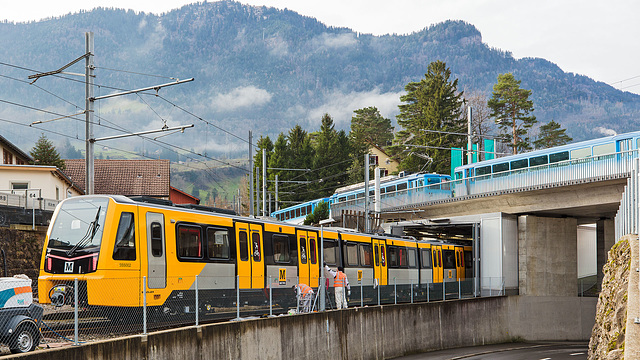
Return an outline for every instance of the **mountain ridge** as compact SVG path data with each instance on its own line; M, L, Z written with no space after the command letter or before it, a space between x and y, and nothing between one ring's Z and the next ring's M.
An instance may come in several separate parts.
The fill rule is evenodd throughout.
M84 31L94 31L95 39L97 95L113 92L112 88L133 89L171 81L108 70L115 69L196 79L193 83L160 90L163 99L149 96L110 100L97 105L97 115L121 127L134 122L136 128L157 128L164 122L171 124L195 122L200 128L190 139L172 138L179 146L192 146L195 152L228 155L242 153L247 146L219 128L244 138L249 130L273 137L299 124L309 131L318 130L322 113L327 112L334 118L337 128L348 129L352 111L374 105L394 123L405 84L422 79L429 62L443 60L459 80L459 90L480 91L489 96L499 73L512 72L532 94L536 116L541 124L556 119L576 141L603 136L607 129L619 132L637 130L640 96L619 90L581 75L565 72L555 64L540 58L514 59L510 52L494 48L483 42L481 32L468 22L451 20L427 26L419 31L403 35L375 35L359 33L347 28L326 26L316 19L288 10L245 5L231 1L193 3L159 15L128 10L100 8L29 23L0 23L0 61L40 71L55 70L84 52ZM23 84L0 77L0 98L66 114L77 113L75 107L82 108L84 87L73 81L41 78L36 84L70 101L72 106ZM0 118L41 120L52 117L9 106L0 109ZM77 122L69 121L54 125L44 125L39 129L46 132L58 127L80 140L84 135ZM15 129L16 144L34 143L41 131ZM0 75L24 79L30 72L0 65ZM100 136L120 133L110 128L100 128ZM196 118L176 109L176 105L195 114ZM85 72L79 64L74 72Z

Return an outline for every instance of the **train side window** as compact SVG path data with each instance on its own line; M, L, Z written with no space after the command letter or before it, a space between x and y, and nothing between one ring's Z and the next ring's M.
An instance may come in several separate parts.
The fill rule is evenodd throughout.
M225 229L207 228L207 253L209 259L229 259L230 250L229 245L229 231Z
M381 264L383 267L386 266L386 256L385 245L383 244L380 245L381 255Z
M136 260L135 233L134 218L134 214L129 212L123 212L121 215L116 236L115 245L113 255L113 260Z
M162 232L162 225L158 222L152 222L150 226L151 230L151 244L152 256L157 257L162 257L163 253L163 248L162 243L163 239Z
M409 268L417 268L417 254L416 249L408 249L407 252L407 263Z
M511 170L514 170L528 167L528 159L521 159L519 160L515 160L511 162Z
M605 159L611 157L613 157L615 152L616 152L616 148L615 143L610 143L593 146L593 155L598 157L599 155L598 160Z
M432 260L431 251L428 249L423 249L420 251L421 255L421 259L422 267L426 269L431 269L432 267Z
M315 238L311 238L309 239L310 247L310 258L311 264L316 264L317 262L316 246L316 242Z
M497 173L507 171L509 170L509 164L507 161L506 163L502 163L498 164L492 166L492 171L493 173Z
M373 253L371 244L360 244L360 261L361 261L360 265L365 267L369 267L373 266Z
M337 263L337 252L338 246L336 241L332 240L327 240L325 239L323 244L324 248L323 257L324 255L324 262L325 262L330 265L336 265Z
M530 165L532 167L543 165L547 164L549 162L548 160L548 156L546 155L542 155L540 156L536 156L529 159Z
M571 150L571 159L575 159L584 158L588 157L592 155L592 151L590 147L586 147L579 149Z
M194 226L179 225L177 229L178 234L177 239L178 245L177 243L178 257L181 258L202 258L201 228Z
M490 174L491 172L491 166L482 166L477 168L476 169L476 176L480 176Z
M455 172L455 180L458 180L463 178L463 172Z
M464 252L464 256L465 268L469 269L473 267L473 259L472 254L470 251L466 251Z
M398 263L399 267L403 268L406 267L406 249L403 247L399 247L398 250Z
M296 210L295 208L295 216L296 218L301 216L300 209L301 208L297 208Z
M357 244L353 244L349 243L348 242L346 251L347 257L347 264L350 266L358 266L358 248Z
M397 185L397 191L399 191L407 189L407 183L402 183Z
M252 244L253 252L252 250L253 261L258 262L262 261L260 242L260 233L258 232L252 232Z
M549 155L549 163L555 163L567 160L569 160L569 153L566 151L563 152L555 153Z
M390 268L394 268L398 266L398 259L397 248L393 246L389 246L388 249L388 263Z
M300 261L302 264L306 264L307 262L306 240L306 238L302 237L301 237L299 240L299 245Z
M454 250L443 250L443 265L445 269L455 269L456 267L455 258L455 254Z
M274 260L275 263L289 263L290 261L289 240L287 236L278 235L274 235L272 239L272 245Z
M306 214L311 214L312 212L312 206L310 205L309 204L306 208Z
M239 242L240 260L243 261L248 261L249 257L248 252L248 238L247 234L245 230L240 230L239 233L238 244Z

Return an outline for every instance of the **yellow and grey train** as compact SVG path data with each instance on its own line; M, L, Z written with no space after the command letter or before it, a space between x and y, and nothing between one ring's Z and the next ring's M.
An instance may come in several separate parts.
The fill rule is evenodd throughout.
M362 300L369 305L377 303L380 290L382 298L389 298L394 285L422 289L421 294L427 293L428 289L441 289L444 282L455 282L472 276L471 247L459 245L366 234L328 228L321 232L319 228L307 226L294 226L282 222L251 218L187 207L119 196L92 195L69 198L61 202L55 210L44 244L38 281L40 303L63 304L70 295L56 290L72 284L77 278L82 305L126 308L140 308L145 300L148 307L172 308L172 302L194 296L196 274L200 303L208 309L235 305L237 291L241 293L242 304L265 304L269 297L269 286L282 306L286 306L286 299L293 299L292 286L301 282L317 289L324 262L332 268L343 266L352 286L351 301L356 305ZM320 240L322 236L324 259L320 259Z

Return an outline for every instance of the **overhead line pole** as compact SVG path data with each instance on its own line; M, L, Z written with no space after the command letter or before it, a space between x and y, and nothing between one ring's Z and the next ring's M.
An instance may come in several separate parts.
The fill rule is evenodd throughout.
M94 36L93 32L86 32L85 35L86 50L85 67L85 122L86 120L85 129L85 192L88 196L94 194L94 146L92 141L89 140L93 138L93 121L94 113L93 109L94 101L92 100L93 96L93 80L95 67L93 63L94 49Z

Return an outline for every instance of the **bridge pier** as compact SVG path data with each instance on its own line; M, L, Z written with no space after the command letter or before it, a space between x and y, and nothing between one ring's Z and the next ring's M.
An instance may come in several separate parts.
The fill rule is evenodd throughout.
M570 296L574 297L578 295L577 275L577 218L564 218L542 217L531 215L523 215L518 217L519 277L519 294L525 296Z
M615 243L615 225L613 219L603 219L596 222L596 234L597 280L597 286L599 291L601 289L603 277L603 268L607 261L609 251Z

